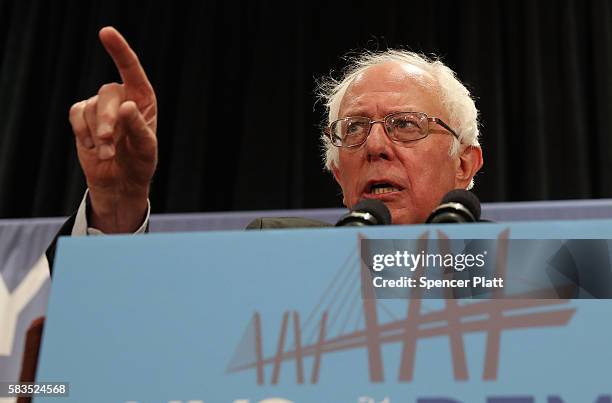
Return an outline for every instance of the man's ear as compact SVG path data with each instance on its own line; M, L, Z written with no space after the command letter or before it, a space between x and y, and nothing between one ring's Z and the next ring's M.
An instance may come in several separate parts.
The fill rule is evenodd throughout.
M346 201L344 197L344 190L342 186L342 183L340 171L336 166L336 165L332 163L331 166L331 170L334 177L337 183L340 187L342 191L343 197L343 203L346 207Z
M479 171L483 164L482 149L476 146L468 145L460 152L456 173L455 182L456 188L466 189L477 172Z

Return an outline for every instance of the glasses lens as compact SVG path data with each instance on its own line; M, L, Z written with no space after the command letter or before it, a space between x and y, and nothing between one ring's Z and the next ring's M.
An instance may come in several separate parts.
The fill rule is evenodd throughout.
M351 117L340 120L334 122L331 127L332 143L338 146L348 147L358 145L364 142L364 141L367 136L370 124L368 119L356 117Z
M425 137L427 133L427 115L420 113L403 113L399 114L395 114L388 117L386 121L387 130L393 139L403 142L418 140Z
M329 131L330 139L333 145L338 146L338 147L342 146L342 141L341 126L340 121L335 121L331 123Z

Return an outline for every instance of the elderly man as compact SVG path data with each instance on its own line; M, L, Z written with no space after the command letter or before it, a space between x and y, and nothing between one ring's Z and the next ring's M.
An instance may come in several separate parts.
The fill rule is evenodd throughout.
M452 189L467 189L473 187L473 177L482 165L482 153L478 143L477 110L467 90L455 77L453 72L439 61L433 62L410 52L389 51L379 54L367 54L356 60L340 82L332 82L324 86L324 93L329 111L329 126L324 141L326 149L326 165L342 188L345 205L350 208L363 198L375 198L384 202L390 210L393 224L423 223L444 195Z
M468 91L456 78L453 72L439 61L432 61L411 52L389 51L382 53L365 54L354 60L341 81L330 80L321 86L321 92L329 111L329 124L323 136L326 165L342 188L344 204L350 208L363 198L380 199L390 209L393 224L423 223L447 191L458 188L469 189L473 184L473 177L482 165L482 153L478 140L477 110ZM97 95L73 105L70 111L70 121L75 135L79 159L87 181L88 191L77 213L62 229L64 234L145 232L149 214L148 195L157 160L156 122L157 114L155 93L136 55L115 28L107 27L100 31L100 40L114 61L124 83L103 84ZM302 225L288 221L280 226Z

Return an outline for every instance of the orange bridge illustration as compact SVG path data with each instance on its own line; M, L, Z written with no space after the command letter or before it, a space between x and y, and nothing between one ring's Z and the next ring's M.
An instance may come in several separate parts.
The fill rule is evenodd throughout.
M428 310L420 296L419 288L415 289L407 301L406 317L400 318L373 296L367 264L357 252L364 237L360 235L357 248L348 256L303 323L298 311L287 311L283 314L274 354L266 357L263 351L262 318L259 312L254 313L226 369L227 373L255 370L257 385L266 384L265 367L272 366L271 376L268 382L273 385L278 384L283 365L295 365L296 383L318 383L324 354L362 348L367 355L369 382L379 383L385 380L382 346L387 343L401 343L401 351L399 373L396 378L400 383L413 381L418 340L447 335L449 342L454 380L465 381L469 379L463 336L470 333L486 333L486 341L482 379L488 381L497 380L502 332L506 330L564 326L568 324L577 309L567 306L570 300L517 298L503 299L503 289L493 290L493 299L471 300L444 299L444 309ZM498 234L495 276L504 276L506 271L509 229ZM443 232L438 231L438 241L443 249L450 250L448 239ZM418 239L418 250L427 250L428 231ZM307 357L313 359L309 374L305 373L304 361ZM294 336L291 345L286 341L291 330Z

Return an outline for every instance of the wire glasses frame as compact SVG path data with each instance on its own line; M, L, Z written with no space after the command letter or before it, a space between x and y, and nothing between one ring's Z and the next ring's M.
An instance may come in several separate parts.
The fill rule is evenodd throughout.
M405 143L423 139L429 135L429 123L432 122L441 126L452 134L455 138L459 139L459 136L452 128L439 118L435 117L430 117L426 114L422 112L396 112L386 116L381 120L372 120L366 117L347 117L331 122L325 131L332 144L337 147L351 148L360 146L365 143L370 134L372 126L376 123L382 123L386 134L393 142Z

